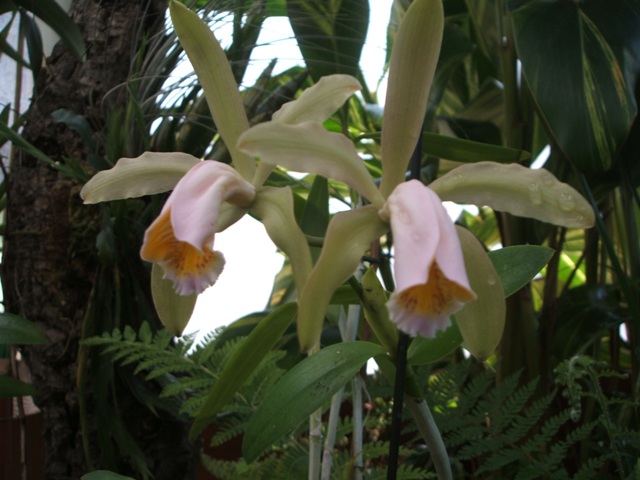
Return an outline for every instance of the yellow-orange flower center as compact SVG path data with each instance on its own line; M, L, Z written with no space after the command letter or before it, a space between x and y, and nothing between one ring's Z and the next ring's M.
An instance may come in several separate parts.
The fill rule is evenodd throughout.
M141 257L145 260L161 264L167 276L176 282L177 290L184 290L178 285L182 280L193 279L199 285L203 285L203 289L214 282L221 270L223 259L209 247L204 245L199 249L188 243L178 240L175 236L171 221L171 213L169 207L147 230L144 243L141 250Z
M460 308L461 304L476 299L475 294L471 291L457 283L448 279L443 273L438 264L434 261L431 265L429 271L428 283L412 286L398 293L397 304L408 311L420 315L431 315L450 314L456 311Z

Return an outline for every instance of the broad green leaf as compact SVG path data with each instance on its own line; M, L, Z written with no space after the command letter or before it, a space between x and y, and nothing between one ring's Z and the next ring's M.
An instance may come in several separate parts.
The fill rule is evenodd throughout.
M0 375L0 398L7 398L23 396L33 396L37 394L37 390L31 385L23 382L13 377Z
M484 161L491 161L501 163L518 163L528 159L531 157L530 153L522 150L496 145L478 142L460 138L448 136L431 132L423 132L422 135L423 142L422 147L423 154L431 155L439 158L457 162L468 163L474 163ZM365 138L380 138L379 133L361 135L358 140Z
M287 0L287 13L300 50L314 80L318 81L321 77L337 73L345 73L356 77L360 74L358 66L369 23L369 5L367 0Z
M298 322L298 335L302 351L309 351L317 346L320 338L325 312L335 290L353 274L357 268L363 255L373 241L379 238L387 232L389 226L380 220L377 207L369 205L358 209L336 214L329 225L321 254L311 273L299 300L300 308Z
M640 66L640 6L639 2L622 0L611 2L592 0L579 1L553 0L545 1L515 0L510 2L516 46L524 76L552 136L569 159L583 172L597 173L610 169L613 165L616 154L625 140L637 111L634 90Z
M322 406L336 392L353 377L369 358L385 353L382 346L368 342L356 341L335 344L321 350L317 353L306 358L286 373L266 396L251 418L244 434L243 449L243 457L248 463L256 460L261 453L289 433L301 422L306 420L310 414Z
M265 356L275 345L280 339L287 328L292 322L297 310L296 304L290 303L281 306L260 321L227 362L219 378L209 393L203 406L194 421L190 434L193 440L207 425L213 421L218 413L231 399L237 391L258 366Z
M113 168L99 172L87 182L80 192L80 196L86 204L137 197L165 192L173 189L179 180L194 166L200 162L200 160L188 154L179 152L146 152L135 158L121 158Z
M381 191L386 198L398 184L404 180L407 167L421 132L430 89L437 63L442 40L444 20L442 0L414 0L401 21L391 55L388 84L384 112L381 145L383 168Z
M449 354L461 345L463 340L460 330L454 318L451 318L452 324L445 331L437 331L435 338L427 338L419 336L413 339L409 347L407 354L409 364L417 366L430 364Z
M505 247L488 253L489 257L493 264L503 286L505 298L511 295L527 284L541 271L551 258L553 254L553 250L546 247L534 245L520 245L516 246Z
M532 218L570 228L588 228L594 224L595 216L591 206L573 187L558 180L546 169L530 169L517 164L504 165L493 162L478 162L457 167L431 183L429 187L437 193L442 200L490 207L495 210L508 212L514 215Z
M462 247L465 265L470 286L477 296L475 300L470 301L455 315L457 323L463 338L465 348L479 360L484 361L491 355L499 343L502 336L506 319L506 306L504 290L499 277L483 246L472 233L463 228L456 226Z
M152 266L151 279L151 287L153 300L156 311L164 327L173 335L179 337L181 336L190 319L196 304L197 295L180 295L175 292L173 282L164 278L164 273L161 267L154 263Z
M16 5L25 9L31 12L49 26L65 43L71 50L77 58L81 59L85 54L86 49L82 35L77 25L72 21L70 17L55 0L13 0Z
M319 237L324 237L330 219L329 208L329 197L328 182L326 178L318 175L314 180L306 200L300 223L302 230L308 235Z
M98 470L93 472L86 474L81 477L81 480L135 480L131 477L125 476L109 471L103 470Z
M42 331L36 324L26 319L10 313L0 313L0 345L15 345L38 344L45 344L49 343Z
M175 1L170 2L170 13L175 31L195 71L203 90L213 118L219 133L230 153L235 167L245 180L251 180L255 169L255 161L236 147L239 135L250 127L234 76L224 51L210 29L197 15L181 4Z

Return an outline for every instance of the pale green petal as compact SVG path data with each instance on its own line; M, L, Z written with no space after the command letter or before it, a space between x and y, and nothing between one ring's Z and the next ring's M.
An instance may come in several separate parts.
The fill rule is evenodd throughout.
M309 351L318 346L322 329L324 317L331 298L336 289L353 275L359 264L363 255L373 241L379 238L387 232L389 226L380 220L377 207L370 205L353 210L336 214L330 222L321 254L311 273L299 299L298 333L300 345L303 351Z
M443 32L444 18L442 0L415 0L409 7L400 24L391 55L387 92L383 118L382 137L381 141L383 173L381 187L382 194L387 197L399 182L404 181L406 169L420 134L426 110L429 93L439 55Z
M193 12L177 1L170 1L170 13L175 31L196 73L202 87L217 129L230 152L234 165L241 175L247 180L251 180L255 169L255 161L237 149L236 145L239 135L250 127L236 82L225 54L219 43L207 25Z
M360 83L353 76L342 74L337 74L323 77L314 85L303 92L296 100L284 104L272 117L273 121L290 124L309 122L323 123L339 108L343 105L345 101L357 91L361 89Z
M463 228L455 226L462 246L465 265L470 285L477 296L476 300L469 301L455 316L459 328L464 340L464 347L477 358L482 361L486 360L496 348L502 336L506 317L506 305L504 297L504 291L498 275L483 246L472 233Z
M170 280L163 278L164 273L162 267L152 263L151 286L153 300L156 311L164 327L174 336L181 336L190 319L196 304L197 295L179 295L174 288L174 283Z
M294 125L282 124L278 122L269 122L254 126L242 135L239 141L239 148L253 155L259 156L262 162L280 165L293 171L313 173L346 183L375 205L381 206L384 202L371 176L351 141L344 135L327 131L322 125L308 122Z
M464 204L486 205L498 211L504 211L518 216L527 217L570 228L587 228L593 226L595 219L593 210L584 198L570 185L560 182L549 171L542 169L530 169L517 164L505 165L492 162L479 162L458 167L439 178L428 186L443 199Z
M179 180L194 166L201 162L197 158L185 153L177 152L160 153L156 152L146 152L135 158L121 158L113 168L99 172L85 184L80 193L85 204L91 204L106 201L137 197L165 192L173 189Z
M257 193L254 203L251 208L252 212L259 216L269 236L276 246L286 254L291 263L297 290L301 292L312 268L312 260L310 251L304 234L295 220L292 190L288 187L277 188L273 187L263 187Z

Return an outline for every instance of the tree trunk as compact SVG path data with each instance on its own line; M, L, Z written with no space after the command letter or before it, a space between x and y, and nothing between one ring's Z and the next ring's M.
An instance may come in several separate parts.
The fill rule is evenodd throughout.
M44 331L51 344L44 347L25 348L24 352L38 393L36 401L43 413L46 450L46 479L79 479L88 470L83 453L83 440L80 430L80 407L77 385L79 341L93 283L99 264L95 251L95 231L87 231L87 225L95 224L98 211L82 205L78 193L81 185L33 157L19 153L10 166L6 231L3 266L3 284L7 310L36 322ZM127 89L122 87L127 80L140 35L162 32L167 0L75 0L72 6L72 17L83 33L87 47L86 60L80 63L63 45L58 44L41 73L22 136L55 160L61 162L70 157L81 160L88 156L78 134L52 119L51 113L63 107L85 117L99 137L104 131L106 111L124 107ZM186 458L193 457L184 445L185 425L162 423L142 407L133 408L131 399L119 398L131 416L131 429L137 424L145 431L132 431L134 437L145 439L141 447L149 459L150 468L156 479L172 479L187 478ZM90 449L96 450L94 440L89 437ZM132 396L120 388L118 395Z

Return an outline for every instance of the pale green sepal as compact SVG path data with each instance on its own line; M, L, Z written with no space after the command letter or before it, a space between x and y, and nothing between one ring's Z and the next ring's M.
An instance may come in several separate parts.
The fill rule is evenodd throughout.
M398 332L396 326L389 318L389 314L386 305L388 297L377 276L374 268L369 268L362 278L361 282L362 286L363 304L366 319L376 337L385 348L391 357L395 359L397 353L398 337Z
M240 134L249 128L249 124L236 82L224 51L208 26L193 12L177 1L171 1L170 6L171 17L176 34L192 65L204 92L216 127L231 155L233 164L240 174L248 181L252 179L255 169L255 163L253 159L238 150L236 145Z
M79 193L85 204L92 204L107 201L144 196L165 192L173 189L179 180L195 165L202 161L191 155L179 152L146 152L135 158L121 158L113 168L99 172L86 183Z
M239 141L239 147L244 151L260 157L261 161L275 165L280 165L292 171L312 173L343 182L353 188L373 204L381 207L384 202L371 176L351 141L342 134L327 131L321 124L309 122L294 125L282 124L278 122L267 122L253 127L242 135Z
M218 379L209 393L202 407L194 420L190 433L191 440L195 440L197 436L208 425L214 422L218 413L227 404L260 364L266 355L273 349L295 317L297 307L295 303L289 303L280 306L260 321L257 325L234 352L226 363Z
M325 312L335 290L353 274L359 265L361 258L372 242L386 233L389 227L378 217L378 208L372 205L336 214L329 224L321 254L309 277L299 299L298 335L301 349L306 352L318 346L322 329Z
M216 232L218 233L223 231L241 219L249 210L249 208L242 207L228 203L223 203L220 207L218 214L218 219Z
M587 228L593 226L595 219L593 210L585 199L574 188L556 179L554 175L544 169L531 169L515 164L505 165L492 162L479 162L458 167L432 182L429 187L437 193L443 201L450 201L467 204L486 205L498 211L504 211L518 216L527 217L570 228Z
M346 100L362 87L358 80L349 75L341 74L336 74L323 77L314 85L304 91L296 100L284 104L272 117L273 121L289 124L308 122L323 123L339 108L343 105Z
M419 138L426 110L429 93L438 59L442 40L444 20L442 0L415 0L409 7L400 24L391 55L386 99L383 117L381 148L383 171L381 187L382 194L387 197L400 182L404 181L406 171L410 158Z
M257 193L255 201L251 208L252 212L259 216L269 236L276 246L286 254L290 261L292 267L297 291L301 292L311 271L312 265L312 259L306 238L296 221L294 213L293 196L290 187L262 187Z
M506 305L504 297L504 291L498 275L481 242L470 232L463 228L456 226L462 247L465 264L470 285L477 296L476 300L466 303L462 310L455 314L456 321L464 340L464 347L473 355L481 361L486 360L496 348L502 336L506 317Z
M188 295L182 296L175 292L174 287L174 283L170 280L164 278L164 273L161 266L152 263L151 282L151 288L154 305L161 322L168 331L173 335L177 337L181 336L190 319L196 304L197 295Z

